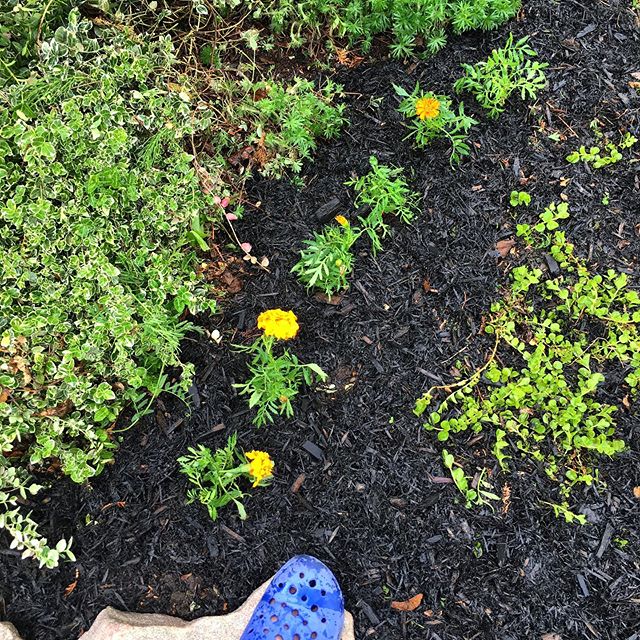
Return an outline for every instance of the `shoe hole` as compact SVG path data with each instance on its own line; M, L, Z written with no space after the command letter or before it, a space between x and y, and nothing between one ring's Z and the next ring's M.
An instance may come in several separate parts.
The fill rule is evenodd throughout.
M281 603L281 607L284 608L287 606L286 603L282 602L284 603Z
M292 614L295 618L296 617L299 615L299 611L296 609L295 608L292 612Z
M270 618L271 622L276 622L278 621L278 617L276 615L272 615Z
M315 640L316 639L318 635L316 631L312 632L310 638L313 640ZM277 640L277 638L275 639Z
M284 582L283 584L282 582L278 584L278 588L282 589L284 586Z
M327 593L326 590L322 589L320 593L321 593L321 596L325 597Z
M269 602L270 605L274 605L276 601L275 598L271 598Z
M306 595L303 595L301 598L302 601L305 602L306 602L308 598L307 597Z
M290 627L288 623L284 624L284 630L287 631L288 631Z
M300 640L300 636L298 634L294 634L293 639L294 640Z
M278 634L278 635L275 636L274 640L284 640L282 636Z
M316 585L316 580L309 580L311 581L309 583L310 587L314 588Z
M291 586L289 589L289 593L291 594L295 594L297 592L297 588L295 586Z
M303 620L303 626L307 626L308 625L308 621L307 620Z
M317 612L319 607L315 604L311 606L311 611L313 612Z
M303 576L306 575L302 572L298 574L300 575L299 576L301 579L305 577Z
M322 618L321 621L322 624L324 624L328 621L327 620L326 618Z
M265 636L269 634L269 629L265 628L263 629L263 633Z

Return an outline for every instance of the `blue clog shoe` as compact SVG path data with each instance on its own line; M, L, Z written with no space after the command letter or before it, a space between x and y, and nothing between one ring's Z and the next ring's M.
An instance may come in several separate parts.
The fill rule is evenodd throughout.
M301 555L290 559L275 575L257 606L240 640L340 640L344 620L344 602L341 590L334 575L322 562L311 556Z

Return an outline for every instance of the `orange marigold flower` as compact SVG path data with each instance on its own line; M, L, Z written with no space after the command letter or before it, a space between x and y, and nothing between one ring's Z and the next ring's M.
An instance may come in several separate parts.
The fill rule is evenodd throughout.
M349 223L346 217L341 215L337 215L334 219L339 224L344 227L345 227L349 225Z
M293 338L297 335L299 328L296 315L291 311L284 311L280 309L273 309L262 312L258 317L257 323L259 329L263 330L265 336L270 336L282 340L288 340Z
M420 120L431 119L438 117L440 110L440 101L435 98L423 97L416 101L415 108L416 114Z
M268 453L261 451L251 451L246 453L246 457L249 462L249 474L253 480L253 487L257 486L265 480L269 479L273 475L274 463L271 459Z

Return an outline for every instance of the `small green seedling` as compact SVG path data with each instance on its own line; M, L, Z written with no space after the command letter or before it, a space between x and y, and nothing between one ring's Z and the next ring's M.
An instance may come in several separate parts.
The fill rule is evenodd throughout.
M531 196L526 192L513 190L510 195L510 205L513 207L517 207L522 205L529 206L531 202Z
M629 149L637 143L638 139L634 136L627 132L622 137L618 145L612 142L606 142L604 148L600 146L593 146L588 149L583 144L578 150L573 152L566 157L568 163L575 164L579 162L584 162L591 165L597 169L605 167L617 163L623 159L623 155L620 151Z

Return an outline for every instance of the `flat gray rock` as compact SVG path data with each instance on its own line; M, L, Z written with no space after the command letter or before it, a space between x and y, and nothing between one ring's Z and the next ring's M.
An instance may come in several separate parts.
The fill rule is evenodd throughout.
M7 622L0 622L0 640L21 640L21 637L18 633L16 629L11 623Z
M270 579L249 596L246 602L234 612L221 616L204 617L190 622L186 622L178 618L160 614L145 614L122 612L108 606L99 614L90 629L82 636L82 640L239 640L256 606L271 580ZM22 640L15 628L9 623L0 623L0 640ZM355 640L352 615L346 612L341 640Z

